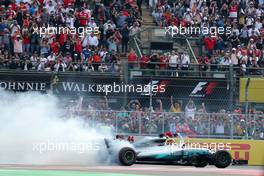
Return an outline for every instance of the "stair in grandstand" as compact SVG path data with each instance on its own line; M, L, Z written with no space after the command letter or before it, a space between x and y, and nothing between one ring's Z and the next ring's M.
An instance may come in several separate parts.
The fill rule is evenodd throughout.
M137 55L141 56L143 54L150 54L151 52L151 42L164 42L164 44L167 42L173 43L173 49L178 51L179 52L186 52L190 55L191 59L191 62L195 63L197 61L195 56L199 54L199 49L197 48L201 46L200 44L196 44L196 42L190 41L188 39L188 44L185 37L181 37L176 39L174 39L168 36L165 36L165 29L166 28L157 26L154 21L152 16L150 15L149 8L148 10L144 4L142 7L142 17L143 23L141 33L134 37L137 39L132 42L131 42L130 46L136 51Z
M153 19L151 15L150 17L149 9L146 9L148 8L144 5L143 7L142 5L142 14L143 26L150 26L148 27L152 26L153 27L157 25L155 24Z

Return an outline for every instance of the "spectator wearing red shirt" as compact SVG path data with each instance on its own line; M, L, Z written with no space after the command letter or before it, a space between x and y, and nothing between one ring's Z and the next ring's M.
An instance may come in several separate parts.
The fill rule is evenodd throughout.
M75 43L74 48L75 54L79 55L78 56L78 60L79 59L82 52L82 42L80 38L77 38L76 42Z
M237 4L233 1L231 6L229 10L229 17L232 18L237 18L238 16L238 4Z
M60 44L55 40L57 39L53 39L53 41L54 42L50 43L50 47L53 53L56 55L58 54L60 49Z
M204 71L206 71L210 68L209 67L210 62L208 57L201 57L198 59L199 67L199 71L202 71L202 74L205 75L207 74L204 74Z
M159 67L159 69L164 70L166 70L168 67L168 59L165 55L161 55L159 59L160 59L159 62L160 62Z
M92 57L92 61L93 65L95 71L98 71L99 65L101 62L101 57L96 53L94 53Z
M28 34L26 32L23 36L23 52L25 53L29 53L30 51L30 38Z
M142 69L147 69L148 67L149 62L150 62L149 58L145 55L144 54L141 58L140 67Z
M6 13L7 17L7 19L12 20L16 17L16 13L13 9L12 11L12 7L13 6L9 5L9 8Z
M74 4L76 0L65 0L63 1L64 3L65 8L66 7L70 6Z
M68 37L67 34L61 33L60 33L58 41L61 46L64 46L65 42L66 42Z
M129 69L133 69L135 66L137 61L137 57L135 51L132 49L131 49L128 55L128 65Z
M29 18L30 16L27 12L26 17L23 21L23 28L28 29L30 26L30 19Z
M83 27L87 25L88 24L89 16L89 15L83 8L82 11L77 14L77 18L78 16L80 26L84 26Z
M11 7L11 10L16 11L17 9L17 5L15 1L14 1L8 6Z
M215 37L212 37L208 36L206 37L205 37L203 41L206 49L207 49L209 55L211 56L213 53L213 51L215 47L217 41Z

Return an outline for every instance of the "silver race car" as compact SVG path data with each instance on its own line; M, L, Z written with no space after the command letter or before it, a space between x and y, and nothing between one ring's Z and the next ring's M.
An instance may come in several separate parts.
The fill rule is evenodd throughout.
M177 164L192 165L198 167L204 167L208 165L214 165L218 168L225 168L229 166L232 161L232 157L228 151L222 150L214 151L210 149L200 148L194 148L186 146L182 137L180 136L180 142L176 145L174 142L170 142L167 138L161 137L147 137L140 140L130 145L126 145L127 141L125 141L118 139L105 139L105 143L110 155L116 155L118 160L121 165L128 166L132 165L139 162L160 162L172 164ZM119 149L114 151L113 149L115 145L124 146Z

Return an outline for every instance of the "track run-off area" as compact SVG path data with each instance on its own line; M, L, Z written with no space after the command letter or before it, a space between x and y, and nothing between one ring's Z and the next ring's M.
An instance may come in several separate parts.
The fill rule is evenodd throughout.
M204 168L197 168L190 166L163 165L142 164L137 164L128 167L115 165L109 166L71 166L67 165L59 166L54 166L26 165L0 165L0 176L149 176L153 175L158 176L195 176L264 176L263 167L255 166L231 166L227 168L223 169L219 169L213 166L208 166Z

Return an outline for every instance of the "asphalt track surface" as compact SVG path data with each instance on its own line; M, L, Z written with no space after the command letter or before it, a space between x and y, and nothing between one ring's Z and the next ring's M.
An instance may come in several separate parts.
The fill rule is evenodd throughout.
M55 166L23 165L0 165L0 176L153 176L215 176L264 176L263 167L251 166L231 166L227 168L223 169L219 169L213 166L208 166L204 168L197 168L190 166L161 165L143 164L137 164L128 167L120 166Z

